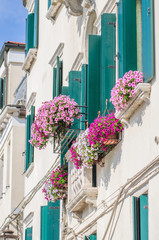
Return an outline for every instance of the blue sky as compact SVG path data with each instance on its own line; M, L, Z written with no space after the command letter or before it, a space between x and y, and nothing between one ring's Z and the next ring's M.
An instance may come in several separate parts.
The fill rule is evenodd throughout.
M0 50L2 47L4 42L10 41L19 42L25 42L25 20L27 15L27 11L24 7L22 3L22 0L0 0Z

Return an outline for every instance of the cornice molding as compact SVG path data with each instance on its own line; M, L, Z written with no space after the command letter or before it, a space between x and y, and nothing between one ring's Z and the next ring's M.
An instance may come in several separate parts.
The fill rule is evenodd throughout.
M64 43L60 43L52 57L49 62L49 64L53 67L57 66L56 65L56 61L57 55L60 59L63 54Z

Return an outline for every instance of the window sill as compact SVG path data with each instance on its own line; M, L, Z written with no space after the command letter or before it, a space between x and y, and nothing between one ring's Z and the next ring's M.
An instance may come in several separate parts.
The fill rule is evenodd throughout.
M26 73L30 73L31 68L35 62L37 57L37 48L35 48L31 49L33 48L29 49L29 50L26 57L23 65L22 68Z
M120 119L122 123L128 126L130 117L134 114L133 113L137 110L139 106L145 102L147 103L151 102L150 101L151 83L139 83L135 89L135 95L129 101L128 105L125 109L115 113L116 118Z
M34 169L34 162L32 162L29 167L25 173L25 177L29 178L28 177L30 176Z

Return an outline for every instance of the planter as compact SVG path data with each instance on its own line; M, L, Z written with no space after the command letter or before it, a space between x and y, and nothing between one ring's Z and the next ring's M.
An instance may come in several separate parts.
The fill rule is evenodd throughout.
M105 145L116 145L118 143L119 139L119 134L118 133L114 133L114 134L108 136L108 139L105 141L104 142Z

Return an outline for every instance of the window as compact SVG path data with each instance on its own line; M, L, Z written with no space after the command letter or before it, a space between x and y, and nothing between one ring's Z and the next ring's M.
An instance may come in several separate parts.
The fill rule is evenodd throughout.
M148 240L148 195L146 194L144 194L139 197L140 198L134 197L133 198L133 230L134 240Z
M126 72L130 70L136 70L143 71L144 77L145 82L146 82L152 79L154 75L154 62L153 29L153 0L129 0L131 1L124 0L120 0L118 6L118 29L119 35L118 33L119 53L119 77L123 77Z
M29 141L31 137L31 126L34 121L35 113L35 107L33 106L31 106L31 114L29 115L27 115L26 122L26 150L25 165L25 171L29 168L30 164L34 161L34 148L29 142Z
M2 78L0 78L0 109L2 109L5 104L5 76L2 80Z
M38 37L39 25L38 27L39 23L39 0L35 0L34 13L29 13L27 18L26 21L26 54L27 54L30 48L37 48L38 46Z

